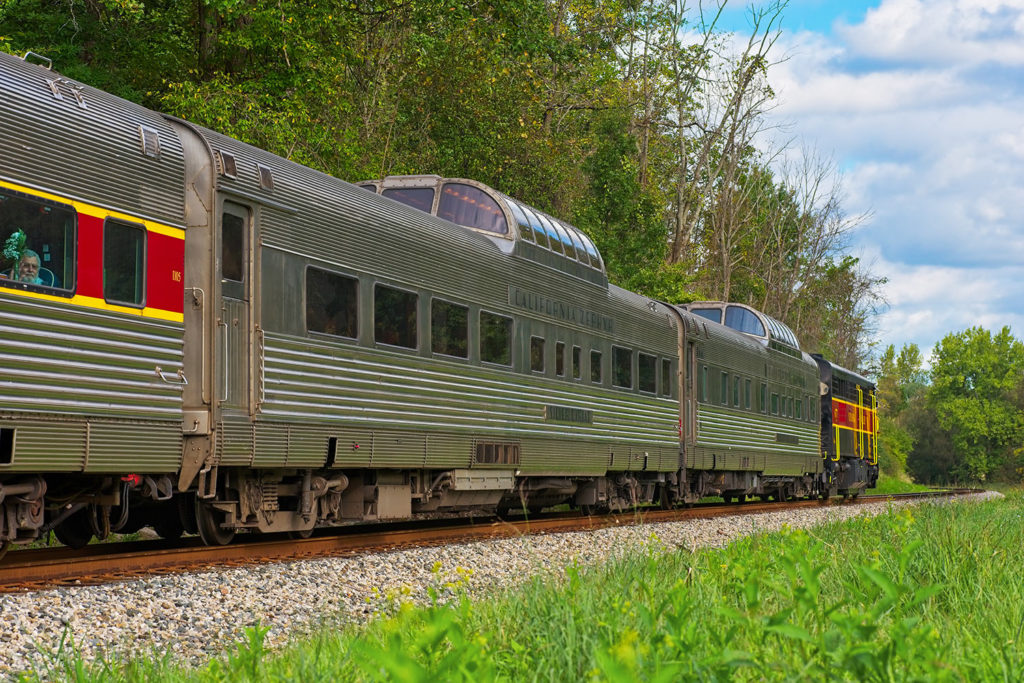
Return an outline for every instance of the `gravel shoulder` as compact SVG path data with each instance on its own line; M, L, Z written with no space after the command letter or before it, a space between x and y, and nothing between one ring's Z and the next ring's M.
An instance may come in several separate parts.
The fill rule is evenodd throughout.
M715 519L618 527L589 532L551 534L400 551L354 557L330 558L145 578L101 586L64 587L22 594L0 595L0 679L45 663L44 652L54 652L70 639L86 660L102 655L153 657L171 656L174 661L200 664L244 639L244 630L258 622L269 629L266 645L276 648L324 623L362 622L388 609L396 598L424 600L428 587L456 581L478 595L496 587L507 587L539 573L557 571L574 562L587 566L650 546L653 538L666 549L722 547L742 536L788 528L806 528L859 515L878 515L910 502L896 502L721 517ZM957 499L986 500L1002 494L987 492Z

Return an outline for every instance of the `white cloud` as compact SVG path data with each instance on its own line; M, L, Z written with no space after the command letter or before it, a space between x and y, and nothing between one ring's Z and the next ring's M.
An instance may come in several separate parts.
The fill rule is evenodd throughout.
M875 259L875 272L888 278L884 294L891 307L879 319L879 334L883 344L916 343L924 351L928 351L945 335L979 325L994 332L1009 325L1018 338L1024 337L1024 313L1015 302L1024 299L1024 265L993 269L979 269L914 265Z
M788 57L775 66L769 78L779 94L780 106L771 115L801 142L833 156L843 171L847 213L872 212L872 218L853 236L859 253L871 255L877 273L890 278L885 292L891 306L879 321L882 344L913 341L927 351L946 334L979 324L994 330L1008 324L1020 338L1024 333L1024 131L1024 0L884 0L858 24L838 24L832 38L810 33L784 36L777 46Z
M957 65L995 62L1010 65L1024 65L1024 1L1015 0L884 0L879 7L868 10L863 22L855 25L839 23L836 32L852 50L863 56L881 60Z

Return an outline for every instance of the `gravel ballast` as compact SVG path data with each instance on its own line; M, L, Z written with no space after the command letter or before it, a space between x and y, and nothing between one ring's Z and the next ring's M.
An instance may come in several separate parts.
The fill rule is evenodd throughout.
M54 652L70 637L83 657L139 655L145 657L170 653L174 661L197 664L219 655L244 639L244 630L257 622L269 628L266 645L276 647L324 622L365 621L389 605L389 594L423 600L427 588L453 579L478 592L497 586L507 586L543 571L558 571L574 561L587 566L648 546L653 534L667 549L721 547L742 536L789 527L804 528L861 515L878 515L904 502L881 502L852 506L833 506L669 523L618 527L586 532L550 534L398 551L362 556L319 559L144 578L100 586L63 587L20 594L0 595L0 679L45 663L44 652ZM1001 495L990 492L969 497L978 500Z

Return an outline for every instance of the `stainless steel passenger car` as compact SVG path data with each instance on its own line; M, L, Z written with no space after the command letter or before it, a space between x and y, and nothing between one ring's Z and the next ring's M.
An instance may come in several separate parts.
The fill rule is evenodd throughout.
M7 275L0 287L0 543L28 541L51 528L68 545L147 524L166 537L195 529L207 543L227 543L238 530L310 532L317 526L451 510L534 510L556 504L618 509L646 503L691 502L705 495L807 495L820 492L824 466L816 436L814 363L793 346L726 326L610 285L599 252L582 231L477 182L428 176L389 178L354 186L198 126L152 112L17 58L0 54L0 231ZM21 265L30 251L50 274L31 283L21 279Z

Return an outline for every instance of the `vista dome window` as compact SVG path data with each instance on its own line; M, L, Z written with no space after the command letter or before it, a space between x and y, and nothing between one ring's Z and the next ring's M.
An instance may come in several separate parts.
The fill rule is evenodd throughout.
M432 209L434 197L434 190L431 188L389 188L382 191L382 196L389 198L425 212L430 213Z
M766 334L764 327L761 322L755 314L747 309L736 306L729 306L726 310L726 326L741 332L765 338Z
M464 226L504 235L508 233L508 228L503 211L494 199L478 188L463 183L446 183L443 188L437 213L439 217Z

